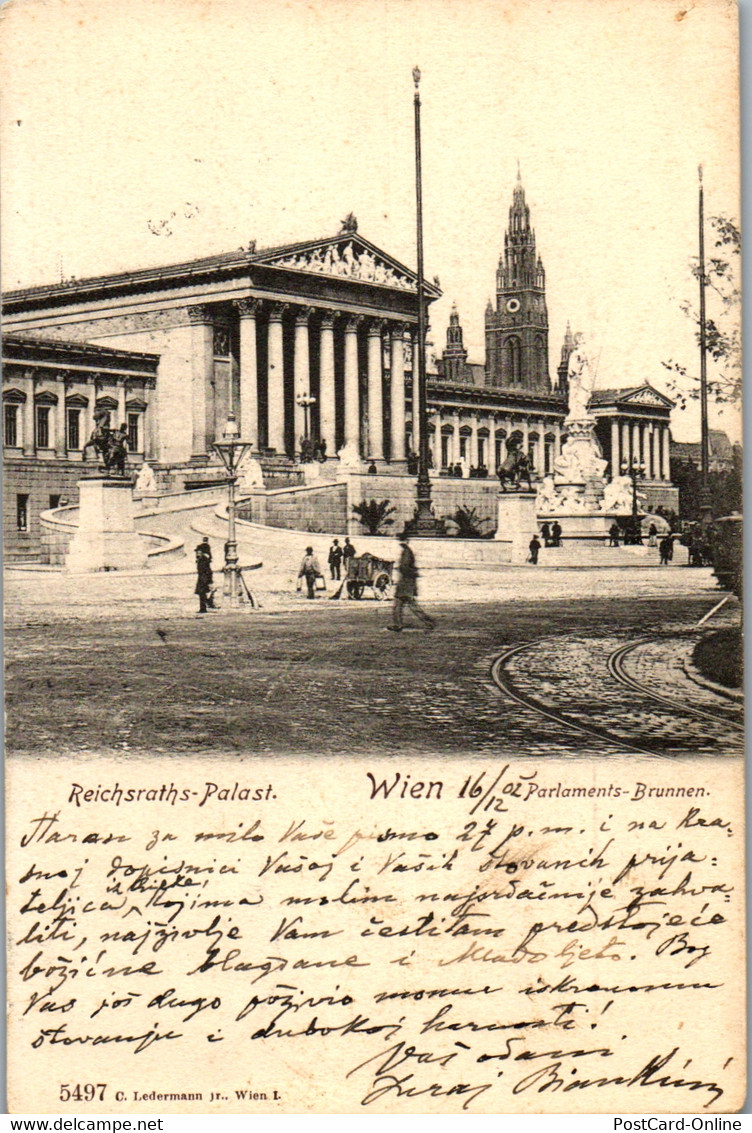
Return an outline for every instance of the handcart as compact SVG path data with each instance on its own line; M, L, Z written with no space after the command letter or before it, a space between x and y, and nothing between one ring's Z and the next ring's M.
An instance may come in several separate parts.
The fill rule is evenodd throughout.
M335 598L344 597L358 600L363 597L366 589L370 590L373 598L380 601L388 597L392 581L394 562L381 559L367 552L362 555L351 558L348 562L347 573L340 587L331 597Z

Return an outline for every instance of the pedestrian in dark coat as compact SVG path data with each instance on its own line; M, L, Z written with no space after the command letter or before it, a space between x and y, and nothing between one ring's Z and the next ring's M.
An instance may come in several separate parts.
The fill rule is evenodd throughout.
M334 580L340 580L341 574L341 567L343 556L343 550L339 543L338 539L334 539L333 543L328 556L328 562L330 569L331 578Z
M659 546L660 558L660 565L668 565L673 558L673 540L671 535L669 534L662 539Z
M345 573L347 575L350 560L355 557L356 553L354 546L351 543L348 537L345 537L344 544L342 551L343 555L343 565Z
M561 546L562 528L557 519L553 524L551 529L553 544L555 548Z
M541 527L541 535L543 539L545 547L549 547L551 544L551 531L548 523L544 522Z
M529 560L533 565L537 564L539 552L541 548L541 544L538 538L537 534L535 534L529 544L529 549L530 555Z
M213 587L213 575L211 566L212 554L208 538L205 537L195 548L197 579L195 591L199 598L199 612L204 613L208 611Z
M403 625L403 616L404 606L408 605L417 618L423 623L428 632L434 628L434 620L417 604L417 585L418 571L414 553L409 545L409 538L407 534L403 534L399 539L401 547L400 560L398 566L400 576L395 589L392 616L392 624L386 628L395 632L401 632Z

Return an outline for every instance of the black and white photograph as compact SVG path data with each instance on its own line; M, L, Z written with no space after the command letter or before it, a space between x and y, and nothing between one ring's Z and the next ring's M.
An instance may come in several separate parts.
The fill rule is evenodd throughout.
M738 9L726 0L513 0L290 0L14 1L1 8L3 518L11 1111L74 1113L401 1113L734 1112L744 1097L743 782L741 294ZM248 1079L250 1049L264 1080Z

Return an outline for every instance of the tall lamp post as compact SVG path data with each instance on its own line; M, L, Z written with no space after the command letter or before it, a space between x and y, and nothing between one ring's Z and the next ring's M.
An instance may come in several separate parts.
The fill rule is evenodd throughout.
M416 398L417 391L417 415L419 430L417 492L417 504L414 523L415 532L420 535L432 535L438 533L438 524L432 508L429 468L428 422L425 354L426 325L424 291L421 140L419 86L421 73L417 65L412 72L415 87L414 96L414 117L416 172L417 240L418 339L417 348L417 377L413 366L413 414L415 418Z
M228 473L228 536L225 547L223 596L229 608L236 608L241 605L243 588L238 561L235 520L235 490L240 466L252 447L251 443L241 440L234 412L230 410L222 439L215 442L213 447Z
M631 464L623 462L621 468L622 474L630 477L632 488L631 543L636 544L642 544L641 528L638 516L637 491L637 481L645 478L646 468L635 456Z
M700 359L701 446L701 468L700 513L702 527L708 526L711 521L711 507L709 485L709 441L708 418L707 365L706 319L705 295L706 285L704 239L704 203L703 170L701 164L698 168L699 186L699 277L700 301L700 327L699 331Z

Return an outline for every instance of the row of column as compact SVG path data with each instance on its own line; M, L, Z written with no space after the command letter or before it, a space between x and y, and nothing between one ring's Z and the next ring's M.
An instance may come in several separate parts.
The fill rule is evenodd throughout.
M498 430L504 433L505 446L514 433L518 432L522 435L521 449L526 453L530 452L531 437L535 437L534 468L542 475L545 470L545 451L546 435L553 438L553 458L561 454L561 441L562 431L559 423L536 420L505 418L499 426L495 417L473 416L469 422L470 434L470 464L478 466L479 462L479 431L485 427L488 435L488 446L484 461L491 475L495 475L497 471L496 442ZM460 451L461 416L459 412L453 414L449 460L450 464L461 462ZM504 449L502 449L502 461L504 458ZM434 458L441 455L435 452Z
M319 334L319 434L331 456L336 452L335 420L336 414L334 332L335 318L344 317L344 444L359 449L361 418L358 360L358 330L365 317L327 311L321 320ZM251 298L236 301L240 328L240 431L258 449L259 437L259 416L257 342L260 326L257 317L262 300ZM289 304L275 303L269 307L267 338L267 445L278 452L285 451L284 318ZM206 378L213 366L213 332L211 307L188 308L194 330L193 355L193 454L206 452L208 432ZM384 320L376 319L367 322L367 389L368 435L365 455L372 460L385 459L382 368ZM404 341L409 329L404 323L390 325L391 415L390 458L398 461L406 459ZM296 308L294 335L293 381L295 447L304 431L304 409L298 399L310 396L310 321L315 309L310 307Z
M612 476L620 474L623 462L630 465L635 461L645 467L646 479L670 481L670 430L668 425L643 422L613 420L611 424L611 442Z

